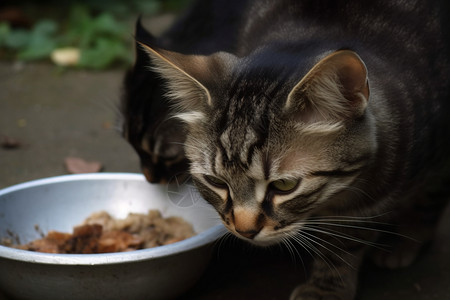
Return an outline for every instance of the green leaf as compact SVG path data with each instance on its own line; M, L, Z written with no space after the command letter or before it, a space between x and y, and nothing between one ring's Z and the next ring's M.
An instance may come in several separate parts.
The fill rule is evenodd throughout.
M163 5L165 10L175 11L179 11L186 6L193 1L189 0L165 0L163 1L161 0L161 4Z
M4 47L2 46L5 45L7 36L9 36L11 29L8 23L4 22L0 22L0 47Z
M0 47L6 48L18 58L22 60L34 60L47 58L54 49L62 47L75 47L81 49L80 68L103 69L117 63L124 63L128 64L132 62L131 39L132 30L128 23L119 21L120 14L130 13L138 8L141 13L147 14L160 9L161 0L131 0L125 4L118 0L112 0L108 3L101 0L89 0L93 2L80 4L70 4L70 14L68 20L62 23L63 32L59 30L59 23L46 19L39 20L31 30L16 29L10 28L8 23L0 23ZM95 8L102 13L98 14L91 13ZM98 10L100 6L106 8Z
M28 44L29 40L30 34L28 31L20 29L16 29L18 30L11 30L11 31L5 38L4 42L6 46L6 47L17 50L24 47Z
M79 26L90 22L91 21L91 17L89 11L87 7L82 5L75 5L71 7L69 21L69 26L73 28L75 28Z
M18 53L18 58L22 60L36 60L40 59L47 58L50 54L57 46L57 42L55 36L58 29L56 22L49 20L44 19L40 21L34 26L29 34L27 43L21 46Z
M44 19L42 20L41 20L33 27L32 34L37 35L46 35L48 36L53 35L57 32L58 28L58 26L56 22L52 20Z
M142 14L155 14L161 10L161 4L159 3L161 2L144 0L145 1L136 1L135 6L136 4L137 11L138 11Z
M67 26L67 30L61 39L62 46L69 46L86 47L91 41L92 32L93 30L91 25L92 21L89 11L85 6L80 5L76 5L71 8L69 19Z
M70 19L68 32L63 40L64 44L61 46L74 46L81 49L81 56L78 66L85 68L100 69L106 68L117 62L128 62L129 50L129 43L126 45L126 37L128 37L128 27L118 21L114 17L111 13L104 12L95 17L91 16L85 7L80 6L75 7Z
M96 18L92 24L95 29L95 32L99 34L109 34L113 35L120 36L125 32L124 27L115 20L111 14L107 13L102 13Z
M81 54L79 65L81 67L91 68L96 69L103 69L109 66L117 60L118 55L122 50L123 45L119 41L103 38L99 38L95 43L94 47L87 49L82 49Z
M56 41L44 36L33 36L33 38L28 46L22 50L18 52L18 58L22 60L35 60L47 58L50 54L57 46Z

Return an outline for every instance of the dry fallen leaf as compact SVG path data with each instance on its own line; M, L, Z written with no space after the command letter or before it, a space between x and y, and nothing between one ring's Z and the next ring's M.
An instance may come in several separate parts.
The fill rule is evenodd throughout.
M81 158L75 157L66 157L64 161L67 171L72 174L88 173L92 173L99 172L102 168L102 166L100 162L96 161L87 161Z
M9 149L14 149L18 148L22 146L22 143L18 140L14 138L7 136L1 136L0 141L0 145L2 148Z

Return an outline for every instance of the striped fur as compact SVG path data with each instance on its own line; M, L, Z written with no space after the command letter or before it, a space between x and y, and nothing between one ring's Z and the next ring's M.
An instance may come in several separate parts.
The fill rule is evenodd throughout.
M254 244L263 246L281 243L303 247L315 258L310 279L292 293L291 299L353 299L356 291L358 269L366 253L371 251L377 263L391 268L405 266L413 260L423 244L431 239L433 228L446 201L448 178L436 179L446 165L445 154L448 148L448 130L449 68L447 36L439 21L445 11L439 7L439 1L354 1L308 0L252 1L235 2L233 8L241 17L229 12L233 17L215 27L212 34L201 38L184 52L164 49L156 42L142 43L150 58L150 69L164 79L164 98L170 101L170 117L182 122L186 131L183 150L190 163L190 173L204 198L218 211L226 227L235 235ZM225 4L220 1L200 2L196 9L226 20L226 14L214 15L214 6ZM388 241L393 255L389 257L386 251L375 251L376 241ZM185 27L200 21L193 14L184 18ZM201 50L211 44L222 45L211 51ZM232 43L225 46L220 42L226 35ZM180 33L182 44L190 38ZM223 24L240 30L224 30ZM427 207L425 215L415 207ZM437 190L429 191L430 181Z

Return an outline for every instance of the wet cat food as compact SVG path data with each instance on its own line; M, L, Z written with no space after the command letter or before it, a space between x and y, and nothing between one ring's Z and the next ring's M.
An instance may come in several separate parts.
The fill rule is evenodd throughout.
M51 231L41 239L35 240L27 244L15 246L20 249L48 253L77 254L85 254L119 252L129 251L160 246L169 244L189 238L195 234L192 225L180 217L172 217L164 218L158 210L150 210L147 214L131 213L124 219L115 219L111 215L104 211L94 213L87 218L81 225L74 227L73 233L64 233L56 231Z

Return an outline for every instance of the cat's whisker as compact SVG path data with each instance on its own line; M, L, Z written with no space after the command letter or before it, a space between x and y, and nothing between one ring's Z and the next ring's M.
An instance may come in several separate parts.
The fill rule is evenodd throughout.
M297 244L307 251L308 254L312 257L313 257L317 256L322 258L322 256L321 252L306 239L305 239L303 235L299 234L295 234L297 235L291 235L290 238L292 240L296 242L297 242Z
M322 242L326 242L326 244L332 245L334 247L342 251L347 254L350 254L337 246L330 244L332 243L327 242L322 239L314 235L306 233L307 232L302 232L302 237L317 245L322 248L328 252L333 254L334 255L345 264L349 266L350 268L354 269L356 268L349 263L340 255L328 247L321 243Z
M313 257L317 256L319 258L326 264L331 271L335 271L338 275L341 281L343 282L343 279L337 267L336 266L329 258L322 254L320 250L310 242L308 238L299 233L291 237L292 239L296 241L303 248ZM309 251L311 249L312 253Z
M295 264L297 260L296 257L298 257L299 258L303 266L304 267L305 267L304 262L301 256L296 247L295 247L290 239L288 234L284 234L287 235L282 237L282 242L288 250L292 259Z
M322 216L309 217L308 219L311 220L316 220L327 219L327 218L331 219L335 219L340 221L343 220L350 220L363 221L361 222L368 221L375 219L385 217L391 213L393 212L386 212L377 215L371 216L355 216L341 215L343 216L336 215L326 216L328 215Z
M230 239L231 238L236 238L233 234L227 231L226 233L225 233L218 239L213 243L214 247L216 247L216 253L217 257L220 257L220 250L225 242L225 241Z
M296 264L297 261L295 257L299 258L303 268L303 272L305 277L307 278L305 261L303 260L302 256L295 245L294 244L291 237L288 233L285 233L285 236L282 237L282 245L284 245L288 250L290 254L294 264ZM313 256L309 250L304 245L300 245L312 258ZM299 240L295 242L299 243Z
M103 95L98 97L90 98L92 104L98 107L106 109L115 113L116 117L122 115L122 112L120 108L120 103L119 99L113 99L109 96L108 96Z
M358 180L357 178L353 184L353 185L343 184L335 184L336 189L339 189L343 191L348 191L352 192L357 195L361 195L372 201L376 201L376 199L371 195L367 192L360 188L356 186L354 186L358 184L357 183L365 184L369 185L371 183L367 182L363 182L367 180L365 180L358 178Z
M329 230L331 229L323 230L320 226L319 228L315 228L313 225L305 226L304 226L303 230L305 231L307 230L315 232L334 237L338 239L342 239L347 240L354 242L355 242L369 246L379 249L381 249L386 250L382 248L379 248L385 245L383 245L368 241L353 237L343 233L337 231Z
M123 112L120 107L120 103L121 102L116 99L111 99L111 97L107 97L105 96L103 97L99 97L93 98L92 97L90 102L95 106L105 111L112 112L113 114L112 129L117 132L122 133L124 120Z
M313 247L314 253L327 265L331 272L333 272L334 269L334 271L338 276L341 282L344 283L344 280L341 274L341 273L336 265L330 258L323 254L322 253L319 249L311 244L311 242L307 241L309 247ZM301 236L305 239L307 237L303 236ZM320 246L320 242L315 244L319 244Z
M418 242L417 240L411 237L392 231L385 230L377 228L373 228L369 227L352 225L340 224L335 223L331 222L321 221L308 221L307 224L310 225L321 225L337 227L354 229L361 230L374 231L372 232L382 233L386 234L393 235L407 239Z
M296 259L294 254L294 250L291 248L293 247L287 238L283 237L280 244L285 246L286 250L287 249L294 264L296 263Z
M306 266L301 254L299 252L297 248L292 241L289 234L286 233L284 237L282 237L282 242L279 246L284 245L288 250L292 259L292 260L295 265L297 261L295 257L297 256L300 260L304 274L305 277L307 277L306 268ZM303 247L302 245L302 249L305 249L304 245ZM308 250L306 250L310 255L312 257Z
M293 241L294 241L303 249L311 256L309 257L314 257L314 254L312 253L311 252L307 245L304 244L301 238L301 235L295 234L297 235L291 235L287 234L287 238ZM292 244L293 246L293 243Z
M323 218L325 219L308 219L308 223L311 220L310 224L317 223L325 222L326 223L333 223L337 226L341 223L351 223L362 224L366 226L370 225L379 226L393 226L392 224L384 222L380 222L368 220L350 219L336 218L338 219L330 218Z
M324 239L307 232L305 229L303 232L302 230L302 234L306 235L312 238L315 238L321 242L326 244L337 249L350 256L354 256L353 254L342 248Z
M121 134L123 133L123 126L125 122L123 112L121 106L122 105L120 100L114 100L108 97L99 97L100 101L93 101L94 104L109 111L113 112L113 114L112 129Z

